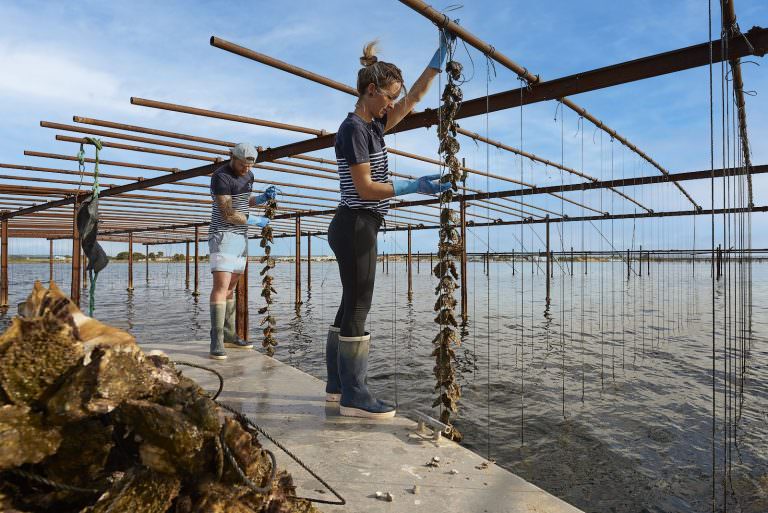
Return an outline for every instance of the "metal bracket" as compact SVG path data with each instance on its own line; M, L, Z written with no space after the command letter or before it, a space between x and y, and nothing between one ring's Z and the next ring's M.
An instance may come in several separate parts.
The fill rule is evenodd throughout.
M418 411L413 411L412 414L417 418L417 427L416 431L418 435L423 436L430 434L426 427L429 426L432 430L432 438L435 442L439 442L442 438L443 433L447 434L451 432L452 426L445 424L430 416Z

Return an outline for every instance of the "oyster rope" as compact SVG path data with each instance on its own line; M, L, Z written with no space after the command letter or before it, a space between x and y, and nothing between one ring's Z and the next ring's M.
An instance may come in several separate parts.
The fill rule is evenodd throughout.
M269 224L262 228L260 245L264 250L264 254L259 261L265 265L260 272L262 278L262 289L261 296L265 298L266 306L259 309L258 314L265 315L262 319L259 324L262 328L263 337L262 346L266 349L266 353L270 356L274 355L277 340L274 336L276 322L270 311L270 307L273 302L272 294L278 294L272 285L273 278L270 272L276 265L274 258L271 257L271 244L273 241L273 227ZM265 209L264 216L271 220L274 218L277 208L277 203L275 199L269 199L266 204Z
M440 178L441 183L450 183L451 187L440 194L441 208L438 253L438 262L431 271L439 281L434 293L438 296L434 309L437 313L434 322L439 325L438 335L432 341L434 348L432 354L435 358L434 374L436 379L435 391L439 393L431 407L441 406L440 421L452 428L443 435L456 441L461 440L461 434L450 422L451 414L457 412L461 391L455 375L455 352L453 348L460 345L461 341L457 331L458 326L454 312L457 303L453 293L459 286L456 281L459 276L455 260L463 254L463 242L457 227L457 215L451 206L454 192L458 191L460 181L466 178L456 155L460 149L460 145L456 138L458 125L455 121L463 96L460 86L462 74L462 65L453 59L456 42L449 43L447 50L448 56L446 68L448 79L442 94L437 135L440 142L438 152L441 157L445 174Z

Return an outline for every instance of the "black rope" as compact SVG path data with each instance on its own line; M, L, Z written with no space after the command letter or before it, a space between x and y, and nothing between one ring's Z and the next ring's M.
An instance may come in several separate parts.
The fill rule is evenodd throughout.
M346 505L346 500L340 495L323 479L313 471L299 458L244 414L236 410L232 407L219 401L214 402L218 405L233 414L238 421L253 428L279 448L330 491L335 496L340 500L338 501L332 501L321 499L302 497L288 496L287 499L302 500L306 500L311 502L335 505Z
M190 367L196 368L210 372L216 375L219 380L219 386L217 392L210 398L215 401L219 396L223 390L224 382L224 378L219 372L212 368L203 366L201 365L183 361L173 361L172 363L175 365L189 366Z
M57 490L85 494L99 494L103 493L103 490L77 487L57 482L34 473L19 469L10 469L8 472L31 481L44 485Z
M257 493L265 494L271 491L277 468L276 459L273 453L266 449L262 449L269 457L271 461L271 470L269 479L267 481L267 485L260 487L253 482L244 472L234 456L226 442L224 434L224 429L221 429L219 439L225 455L227 459L232 466L239 477L250 489Z
M346 505L346 500L323 479L312 470L300 459L259 426L243 413L226 404L216 400L223 389L224 378L219 372L212 368L187 362L174 362L174 364L184 365L207 371L216 374L220 383L218 391L211 399L219 406L233 414L238 421L250 432L249 427L264 436L285 453L332 493L340 501L332 501L306 497L288 496L287 498L293 500L305 500L310 502L334 505ZM225 441L221 438L222 447L228 459L244 482L252 489L258 493L266 493L270 488L263 490L247 478L232 455ZM272 460L272 482L277 468L274 454L265 449Z

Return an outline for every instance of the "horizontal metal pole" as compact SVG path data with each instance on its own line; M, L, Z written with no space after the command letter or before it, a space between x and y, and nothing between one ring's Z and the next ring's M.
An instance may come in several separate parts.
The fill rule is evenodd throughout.
M323 135L326 131L320 130L308 129L304 127L289 124L270 121L244 116L224 113L198 108L185 106L171 103L145 99L135 97L131 97L130 101L134 105L149 107L189 114L215 118L255 125L317 135Z
M707 65L710 61L710 51L709 42L568 76L463 102L455 119L470 117L563 97L637 81ZM266 150L259 153L258 161L268 161L293 155L333 147L335 140L335 133ZM749 47L742 38L733 38L728 41L728 58L737 58L751 55L763 56L768 48L768 29L755 27L746 34L753 48ZM389 133L400 132L437 125L439 112L433 108L409 115ZM721 61L721 40L711 42L713 63Z

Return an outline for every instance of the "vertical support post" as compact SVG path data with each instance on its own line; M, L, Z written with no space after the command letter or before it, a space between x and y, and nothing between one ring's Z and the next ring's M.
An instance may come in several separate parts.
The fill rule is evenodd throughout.
M129 240L128 251L128 282L127 291L133 291L133 233L129 232L128 236Z
M296 217L295 220L295 294L295 305L297 308L302 304L301 297L301 224L300 217Z
M72 230L73 245L72 250L71 288L71 300L78 306L80 305L81 275L81 262L80 258L81 254L81 248L79 236L79 231L77 225L77 213L79 206L79 201L76 200L73 207Z
M627 249L626 253L627 257L627 281L631 280L630 279L631 265L631 260L630 249Z
M550 275L553 279L554 277L554 253L551 249L550 251Z
M186 245L185 268L185 287L188 291L190 283L190 242L186 240Z
M408 238L407 243L407 273L408 285L407 296L409 301L411 301L413 297L412 278L412 231L410 223L407 228L407 234Z
M575 275L574 274L574 254L573 247L570 248L571 258L571 276Z
M386 274L389 274L389 254L385 255L386 265Z
M54 279L54 243L52 238L49 242L49 267L50 283L53 283Z
M309 232L307 235L307 288L308 292L311 291L311 235Z
M722 276L722 249L720 243L717 248L717 270L716 279L719 280Z
M385 268L386 253L383 253L381 258L382 272L384 272Z
M650 276L651 264L651 255L650 251L648 251L646 252L647 270L647 275Z
M515 252L513 249L511 255L513 256L511 257L512 263L512 274L514 277L515 273Z
M429 254L430 260L430 265L429 267L430 273L434 266L433 263L433 254L431 251Z
M246 262L246 266L237 283L235 293L236 300L235 303L235 330L238 337L243 340L248 340L249 323L248 296L248 262Z
M199 226L195 226L194 234L194 288L192 294L194 296L200 296L199 287Z
M420 274L420 252L417 252L416 260L417 264L417 274Z
M145 279L146 283L149 283L149 245L145 243Z
M460 280L461 310L462 324L466 324L468 320L468 302L467 279L466 224L466 201L462 198L460 202L460 226L461 248L460 273Z
M551 274L550 269L552 264L551 262L550 239L550 223L547 218L546 227L546 304L549 305L551 301Z
M8 220L3 218L0 229L0 283L0 307L7 307L9 302L8 298L9 294L8 258Z
M639 266L638 264L639 270L639 276L642 277L642 246L640 246L639 253Z

